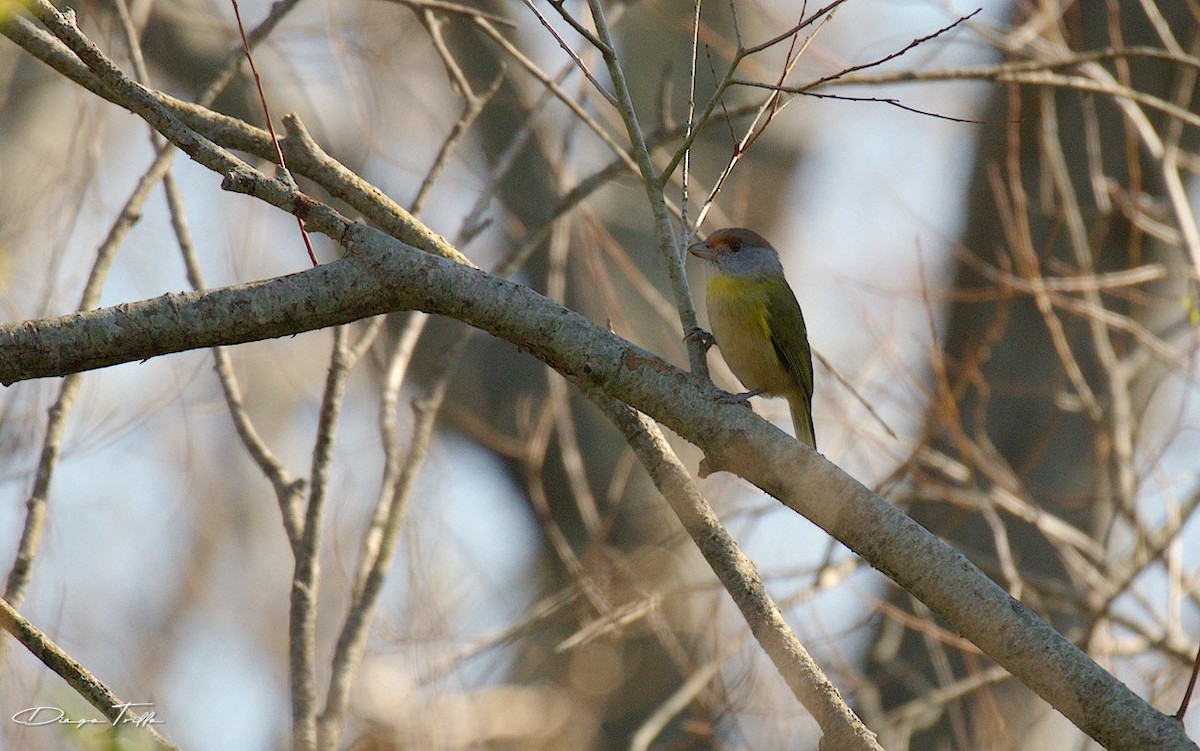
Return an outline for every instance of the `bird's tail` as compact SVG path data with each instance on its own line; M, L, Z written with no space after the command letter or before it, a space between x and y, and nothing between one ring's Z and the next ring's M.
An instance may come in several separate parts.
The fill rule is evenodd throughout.
M803 395L798 394L788 398L796 438L816 450L815 428L812 417L811 405Z

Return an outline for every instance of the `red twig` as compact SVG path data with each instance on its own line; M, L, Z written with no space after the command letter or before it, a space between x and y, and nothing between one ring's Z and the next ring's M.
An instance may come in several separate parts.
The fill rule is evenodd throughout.
M231 0L243 47L262 105L267 126L276 155L277 163L281 167L285 179L295 188L295 182L287 169L284 156L279 144L279 140L274 130L272 120L259 73L258 73L248 41L246 37L238 5L237 0ZM303 221L300 217L296 216L296 220L310 260L314 267L319 265L315 252Z
M1197 681L1198 674L1200 674L1200 649L1198 649L1197 655L1194 661L1190 678L1179 708L1173 717L1182 722L1186 713L1194 689Z

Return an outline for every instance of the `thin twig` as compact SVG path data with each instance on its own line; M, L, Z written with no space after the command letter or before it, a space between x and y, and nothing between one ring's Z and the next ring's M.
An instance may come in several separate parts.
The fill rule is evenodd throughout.
M963 24L983 10L979 8L974 11L927 35L914 39L901 49L867 63L851 66L834 73L815 80L807 87L816 88L858 72L883 65L906 54L915 48L944 34Z
M773 91L761 104L742 136L734 145L732 153L725 166L713 184L697 215L696 226L701 225L719 193L741 159L749 149L766 131L781 108L779 91ZM792 71L817 35L833 17L831 9L828 14L823 17L822 21L803 42L798 50L794 49L795 39L791 39L793 46L789 50L777 80L780 85ZM733 126L726 111L726 119L732 134ZM726 107L722 100L722 108Z
M1009 132L1005 174L1002 178L994 172L990 173L1008 244L1014 255L1018 273L1033 285L1034 299L1046 325L1056 352L1073 387L1092 420L1098 421L1101 416L1100 406L1072 350L1060 318L1055 312L1049 297L1038 283L1041 276L1029 221L1027 197L1022 180L1019 153L1019 130L1012 120L1008 127Z
M375 516L365 535L351 596L351 603L337 641L331 665L331 678L324 707L317 720L318 749L335 749L349 706L350 689L366 645L367 628L372 620L385 577L392 563L400 529L416 478L427 454L437 416L448 388L449 380L471 336L471 330L463 327L451 342L444 344L443 357L433 381L423 397L413 403L416 420L403 466L393 475L386 474Z
M580 57L558 33L543 14L538 10L531 0L522 0L527 8L534 13L538 20L551 35L572 60L576 66L593 85L597 92L616 107L616 101L614 97L595 77ZM602 50L604 49L602 43L581 26L576 25L576 30L583 34L588 40ZM550 3L566 18L573 20L565 10L561 3Z
M261 437L249 416L228 350L217 346L212 351L214 369L236 434L250 458L272 485L280 511L282 523L290 545L294 546L298 543L302 521L300 503L306 481L292 478L287 469ZM207 287L198 260L192 235L188 226L181 196L173 178L173 173L169 171L164 175L163 183L173 230L184 262L187 278L193 289L202 290ZM232 80L245 58L243 50L233 53L198 100L198 104L205 105L214 101ZM289 11L297 5L297 0L274 5L268 17L246 37L252 47L263 41Z
M500 88L504 81L503 69L483 93L476 93L472 88L468 79L446 45L442 34L440 22L431 11L425 10L421 15L421 20L428 32L434 48L464 101L462 112L446 135L436 155L408 209L412 215L419 215L432 191L434 185L460 142Z
M138 705L123 701L101 681L64 651L43 632L18 613L6 599L0 598L0 627L11 634L33 655L67 683L116 727L132 724L139 725L149 735L156 747L165 751L180 751L150 724L135 722Z
M818 9L806 18L801 18L796 24L773 37L761 43L747 47L742 47L739 51L742 56L747 56L756 54L791 38L807 27L811 25L819 18L824 24L833 14L835 10L848 0L835 0Z
M592 578L553 513L544 483L546 458L555 423L555 405L548 399L533 415L525 418L521 427L525 448L522 464L522 472L531 508L551 550L567 575L595 613L608 617L613 611L613 605L609 597Z
M327 206L305 195L293 186L268 177L189 128L150 91L130 79L77 28L73 12L61 13L45 0L28 0L28 6L37 18L77 56L99 80L108 96L121 103L123 107L143 118L176 146L202 165L224 176L222 187L232 191L249 193L291 213L303 213L309 228L336 236L344 232L350 222Z
M1030 70L1019 68L1011 69L1000 66L957 69L946 71L905 71L892 74L840 78L830 82L840 86L855 85L875 85L921 81L978 80L1072 89L1109 95L1119 102L1124 100L1160 111L1191 126L1200 127L1200 115L1161 98L1111 81L1096 80L1082 75L1067 75L1037 68ZM761 88L778 88L783 92L801 94L808 92L815 84L778 87L759 82L746 82L742 85L751 85Z
M409 245L471 267L476 265L453 245L432 230L380 190L325 152L310 135L298 116L290 114L281 118L288 135L281 146L290 153L293 165L301 158L307 167L304 173L336 197L362 213L389 234Z
M679 246L676 240L673 221L664 196L660 175L654 166L638 119L622 65L615 53L615 44L600 0L587 0L599 37L606 47L601 50L613 84L618 110L624 123L631 148L654 219L655 235L659 252L665 264L684 332L698 328L697 317L693 304ZM697 338L688 339L689 364L694 373L708 374L706 350Z
M696 89L700 22L701 0L694 0L694 6L691 33L691 46L688 73L688 105L685 123L685 140L690 142L694 124L696 105ZM690 180L690 150L685 150L683 154L682 166L680 175L681 193L680 208L681 212L679 237L681 244L680 253L685 252L686 246L691 242L693 234L692 225L688 220Z
M578 33L582 36L595 48L603 52L607 47L594 33L573 16L566 10L564 0L548 0L550 4L569 25ZM530 2L525 3L533 9L534 9ZM574 57L573 51L568 52ZM554 30L550 29L551 33L554 34ZM595 81L589 77L589 80Z
M407 455L402 458L397 426L399 396L416 346L430 317L414 310L410 315L390 355L384 390L381 395L379 425L384 451L383 481L370 524L364 534L350 602L331 663L331 674L324 707L317 720L318 749L335 749L349 708L349 694L364 652L366 638L384 577L391 564L396 542L414 479L423 465L432 431L452 375L472 333L466 328L450 343L424 397L413 403L417 418ZM418 12L459 95L464 98L464 110L447 135L408 210L413 216L420 211L430 188L467 131L505 79L502 72L484 93L477 94L442 38L440 25L426 9ZM464 232L471 221L464 221Z
M206 106L212 103L227 87L239 73L242 63L249 61L251 56L247 55L246 48L253 50L267 38L284 18L304 0L278 0L271 5L267 16L247 34L240 34L242 45L238 48L230 50L220 67L220 71L195 101L199 104Z
M771 598L753 564L741 551L697 488L694 481L670 448L658 427L652 420L603 394L595 392L590 395L622 432L656 485L738 607L756 638L798 700L812 714L825 736L821 745L839 749L881 749L874 736L845 703L838 692L788 626L777 606Z
M1185 692L1178 709L1174 716L1178 720L1182 722L1186 716L1186 712L1189 706L1191 697L1197 682L1198 675L1200 675L1200 648L1198 648L1189 679Z
M958 117L922 109L910 105L906 105L897 98L892 97L857 96L838 94L833 94L805 91L800 95L815 98L853 102L883 103L911 113L962 124L986 124L986 121L977 119ZM736 81L735 83L752 87L761 87L757 83L746 81ZM776 88L768 85L760 88Z
M263 87L241 17L237 0L230 0L245 54L263 110L265 122L272 142L275 148L277 163L281 171L280 176L291 184L296 185L294 179L288 171L286 161L273 126L273 121ZM295 219L307 252L313 267L319 264L310 238L305 228L303 217L296 215Z
M595 496L591 489L572 414L568 383L547 367L546 372L549 408L553 418L563 468L582 522L590 537L595 538L600 530L600 515ZM552 233L549 244L546 291L548 297L562 304L566 304L567 267L571 236L567 225ZM559 180L565 179L566 175L560 171Z
M726 663L743 645L749 633L743 632L729 640L716 654L695 670L663 701L640 723L629 744L629 751L648 751L667 726L692 705L705 687L717 677Z
M636 169L636 163L623 146L578 102L576 97L565 91L556 80L544 72L528 55L485 20L477 19L475 24L491 39L544 87L555 95L572 113L576 117L598 136L602 142L616 154L628 163L631 169Z
M54 402L48 410L46 427L33 486L26 502L26 514L13 565L6 580L4 598L16 607L20 604L30 579L44 524L50 484L58 463L65 424L82 379L82 374L74 373L63 378ZM141 208L170 166L174 152L164 147L160 149L151 165L141 176L98 249L76 309L81 312L93 309L98 305L104 281L122 242L141 215Z
M325 501L328 492L329 470L338 416L344 401L344 390L349 372L346 362L349 327L341 326L335 329L330 362L320 409L310 471L311 484L301 534L293 550L295 562L291 588L289 620L289 684L292 708L292 751L309 751L318 748L316 687L316 629L317 607L320 578L320 547Z
M1132 508L1136 502L1137 484L1133 453L1133 440L1135 429L1131 389L1133 373L1117 354L1110 332L1097 318L1088 318L1093 351L1108 380L1108 400L1105 423L1111 439L1118 481L1118 503L1125 508ZM1061 141L1053 92L1043 89L1039 109L1041 129L1040 143L1058 198L1056 202L1065 219L1069 242L1077 265L1086 274L1093 272L1092 252L1083 214ZM1085 289L1081 294L1089 305L1096 308L1105 308L1098 289Z
M742 62L748 57L794 37L802 30L821 18L822 26L831 19L833 13L845 0L834 0L784 32L760 44L749 47L743 47L740 32L737 33L738 47L733 54L729 67L702 110L699 116L695 118L693 126L661 172L660 182L664 184L674 173L680 162L689 151L698 132L704 128L718 105L725 109L724 96L735 80L735 74ZM730 4L736 31L737 26L736 3Z
M506 17L491 13L475 8L443 0L389 0L417 10L434 10L464 16L471 19L483 19L495 24L515 29L519 27L518 23Z

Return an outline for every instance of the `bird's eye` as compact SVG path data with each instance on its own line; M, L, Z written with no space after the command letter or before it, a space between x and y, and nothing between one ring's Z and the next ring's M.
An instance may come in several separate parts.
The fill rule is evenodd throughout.
M737 253L742 249L742 244L740 240L729 240L728 245L730 252Z

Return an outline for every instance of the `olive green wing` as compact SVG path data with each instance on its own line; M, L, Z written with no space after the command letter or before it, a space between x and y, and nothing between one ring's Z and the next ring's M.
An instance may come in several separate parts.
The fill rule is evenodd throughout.
M800 307L792 291L785 281L780 280L780 288L768 296L767 323L771 341L778 358L797 385L802 404L797 404L795 399L789 399L797 438L815 448L815 429L813 424L811 407L814 387L814 378L810 347L808 341L806 327Z

